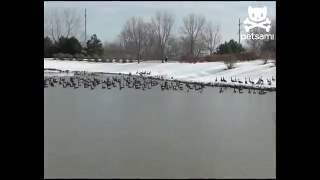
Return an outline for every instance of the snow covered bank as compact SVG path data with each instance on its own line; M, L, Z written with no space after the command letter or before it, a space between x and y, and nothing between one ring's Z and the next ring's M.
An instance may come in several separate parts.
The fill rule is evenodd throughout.
M152 62L130 63L102 63L79 61L64 61L44 59L44 68L50 68L63 70L96 72L115 73L130 74L128 73L136 74L137 70L139 72L145 71L147 72L151 71L151 76L163 76L170 79L172 77L177 80L198 82L207 83L215 83L216 77L219 83L222 76L228 82L223 84L241 85L252 86L249 82L245 85L245 81L249 81L249 78L256 83L261 76L264 81L264 85L261 87L276 88L276 81L272 81L271 87L267 82L267 78L269 80L276 77L276 66L272 63L263 64L263 60L258 60L246 62L240 62L236 64L235 68L227 70L226 65L222 62L212 62L191 64L187 63L170 63ZM244 83L232 82L230 78L242 81ZM257 86L261 85L254 85Z

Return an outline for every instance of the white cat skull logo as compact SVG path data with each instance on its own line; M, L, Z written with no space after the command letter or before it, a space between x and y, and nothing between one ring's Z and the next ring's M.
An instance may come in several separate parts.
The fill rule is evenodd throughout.
M267 7L259 8L253 8L250 6L249 5L248 10L249 18L247 18L244 20L244 24L246 24L244 27L246 32L250 32L248 31L253 28L258 27L262 28L266 30L266 32L269 32L271 27L270 23L271 23L270 19L265 17L267 16Z

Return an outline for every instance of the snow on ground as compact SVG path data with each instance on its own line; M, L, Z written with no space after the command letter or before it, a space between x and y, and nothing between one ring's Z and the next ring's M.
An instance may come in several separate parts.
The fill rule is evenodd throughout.
M241 85L237 82L232 83L230 78L242 80L244 85L245 80L249 81L249 78L256 83L261 76L264 81L264 87L276 87L276 81L272 81L272 85L268 86L266 79L272 80L271 79L276 77L276 67L271 61L264 65L262 60L258 60L245 62L240 62L235 65L235 68L227 70L226 65L222 62L217 62L195 63L197 64L170 62L171 63L151 62L129 63L101 63L82 61L64 61L48 59L44 59L44 68L49 68L62 70L95 72L116 73L130 74L128 73L136 74L136 72L151 71L151 76L163 76L170 79L172 77L177 80L199 82L207 83L210 82L214 83L217 77L219 83L221 77L224 77L228 84Z

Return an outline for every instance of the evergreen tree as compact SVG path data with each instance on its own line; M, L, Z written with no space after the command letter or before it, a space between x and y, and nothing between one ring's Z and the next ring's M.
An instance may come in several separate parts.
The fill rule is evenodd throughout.
M217 53L220 54L235 54L240 53L246 50L242 47L243 46L232 39L228 42L226 42L220 45L219 46L217 50Z
M100 55L98 56L102 56L104 51L102 45L101 40L97 38L96 34L95 34L93 35L92 35L90 40L87 41L87 49L86 47L87 54L93 56L95 54Z

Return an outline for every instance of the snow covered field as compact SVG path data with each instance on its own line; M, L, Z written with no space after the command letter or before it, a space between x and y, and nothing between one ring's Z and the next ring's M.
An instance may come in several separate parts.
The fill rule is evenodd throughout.
M220 84L246 85L245 80L249 81L249 78L256 83L261 76L265 83L262 85L254 85L255 87L259 86L276 88L276 81L272 81L271 87L267 82L267 78L269 80L276 77L276 67L271 61L264 65L262 60L258 60L246 62L240 62L235 65L235 68L227 70L226 65L222 62L214 62L198 63L194 64L173 62L168 63L154 62L126 63L101 63L82 61L64 61L48 59L44 58L44 68L50 68L62 70L96 72L115 73L130 74L128 73L136 74L136 72L151 71L150 76L163 76L169 79L172 77L177 80L210 83L208 82L215 83L217 77L219 84L221 76L228 82ZM242 84L237 82L231 82L230 78L239 80L243 82ZM253 86L248 81L247 86Z

